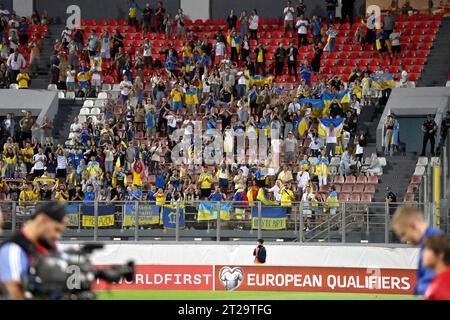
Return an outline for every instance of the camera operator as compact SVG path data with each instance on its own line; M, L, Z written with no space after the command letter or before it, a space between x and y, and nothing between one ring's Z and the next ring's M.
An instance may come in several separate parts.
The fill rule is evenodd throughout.
M67 219L64 205L57 202L51 202L38 205L35 212L22 228L19 232L3 243L0 248L0 286L2 284L8 298L16 300L21 299L25 299L25 291L22 285L22 281L29 273L33 259L39 256L47 256L52 254L63 255L58 250L56 246L56 241L61 237L66 225Z

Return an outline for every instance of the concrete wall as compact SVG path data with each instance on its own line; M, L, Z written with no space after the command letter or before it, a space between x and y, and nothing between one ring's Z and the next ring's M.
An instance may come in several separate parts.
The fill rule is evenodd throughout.
M381 152L383 143L384 125L389 114L393 113L400 116L425 116L428 114L435 114L435 121L439 126L443 116L450 106L450 87L421 87L419 88L395 88L393 89L380 121L377 128L377 151ZM400 126L400 141L402 141L402 136L406 134L407 131ZM420 126L416 131L421 132ZM440 132L439 130L436 136L438 138Z
M37 121L41 122L46 114L52 121L58 110L58 99L57 92L48 91L46 90L20 90L7 89L3 90L0 90L0 114L13 113L19 116L22 109L32 112L33 116L38 116Z
M348 245L282 243L266 243L267 257L267 265L288 266L325 267L374 268L416 269L418 260L418 248L404 245L391 246L387 245ZM104 249L96 251L92 257L93 263L101 265L112 264L121 264L132 258L138 264L143 265L147 264L158 265L219 265L223 264L244 265L252 265L254 258L252 254L256 243L236 244L185 243L184 244L170 243L141 242L132 244L125 242L109 242ZM62 246L65 250L76 245L66 241Z

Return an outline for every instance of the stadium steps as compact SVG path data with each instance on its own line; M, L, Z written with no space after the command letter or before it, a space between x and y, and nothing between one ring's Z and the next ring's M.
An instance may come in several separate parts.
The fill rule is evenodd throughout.
M377 187L377 191L374 197L374 202L385 202L386 188L390 187L392 191L396 194L398 202L401 202L414 172L417 161L417 155L414 153L409 153L405 155L395 155L391 157L390 156L386 156L387 164L383 169L383 174Z
M48 85L50 82L50 65L49 59L53 52L53 48L56 39L60 38L60 34L64 28L64 25L49 25L48 30L43 40L43 45L39 67L38 77L34 78L30 86L31 89L47 89Z
M450 19L448 18L442 20L441 27L437 33L433 48L432 48L420 80L418 81L417 86L424 87L441 86L445 86L450 68Z
M53 122L54 126L53 131L53 136L57 144L64 144L69 134L70 126L73 122L74 117L79 115L80 110L83 104L83 101L69 100L59 99L58 111Z

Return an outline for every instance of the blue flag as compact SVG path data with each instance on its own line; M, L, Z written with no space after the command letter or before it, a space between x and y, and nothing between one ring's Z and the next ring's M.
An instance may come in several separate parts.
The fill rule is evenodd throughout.
M265 206L261 207L261 211L262 209L261 216L261 230L279 230L286 229L287 213L287 207L264 207ZM258 207L252 207L252 229L258 229L259 225L258 211Z
M163 224L165 229L176 229L176 211L177 211L176 207L169 206L165 206L163 207L162 218ZM179 227L184 227L184 210L183 208L179 208Z

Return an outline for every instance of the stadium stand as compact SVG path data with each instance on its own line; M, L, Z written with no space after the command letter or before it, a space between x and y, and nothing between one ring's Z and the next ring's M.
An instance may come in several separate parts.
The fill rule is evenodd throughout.
M238 201L237 208L245 207L244 216L252 213L251 202L257 200L270 207L275 205L288 208L289 229L297 228L298 215L302 213L304 232L315 230L330 222L338 230L346 219L361 229L365 222L369 224L369 208L374 200L384 203L385 171L395 158L386 150L384 158L377 154L371 130L380 118L379 109L384 107L394 87L414 87L420 79L442 23L442 15L417 14L396 16L393 30L375 29L374 16L356 17L354 23L338 19L332 22L323 17L297 17L295 29L286 30L284 19L259 19L256 33L239 35L239 31L246 30L239 20L232 30L224 19L192 20L178 14L173 22L167 18L162 29L153 24L149 32L125 19L81 20L80 29L62 29L60 34L51 33L52 52L48 90L56 91L63 107L53 121L47 118L37 125L30 113L24 113L20 120L9 114L4 121L1 198L32 206L39 201L53 200L88 203L94 201L123 203L137 200L175 206L182 202L190 202L194 208L188 226L195 228L201 224L201 203L207 201ZM405 202L421 202L415 195L421 184L428 158L419 158L415 171L404 197ZM398 121L393 117L390 127L393 139L388 142L398 157ZM28 32L31 38L42 39L50 27L31 24ZM254 147L262 136L268 140L268 153L259 158ZM209 148L220 140L205 140L205 135L216 131L222 139L220 152ZM240 160L236 137L245 136L248 143ZM233 155L233 162L206 162L228 153ZM335 221L331 212L341 212L343 202L349 216ZM200 125L203 141L196 140L194 132ZM296 35L306 27L306 44ZM241 227L242 218L236 218L230 229ZM312 222L309 217L311 210L319 217ZM28 48L22 47L22 51L29 61ZM186 162L175 164L174 155ZM314 238L324 235L321 228Z

